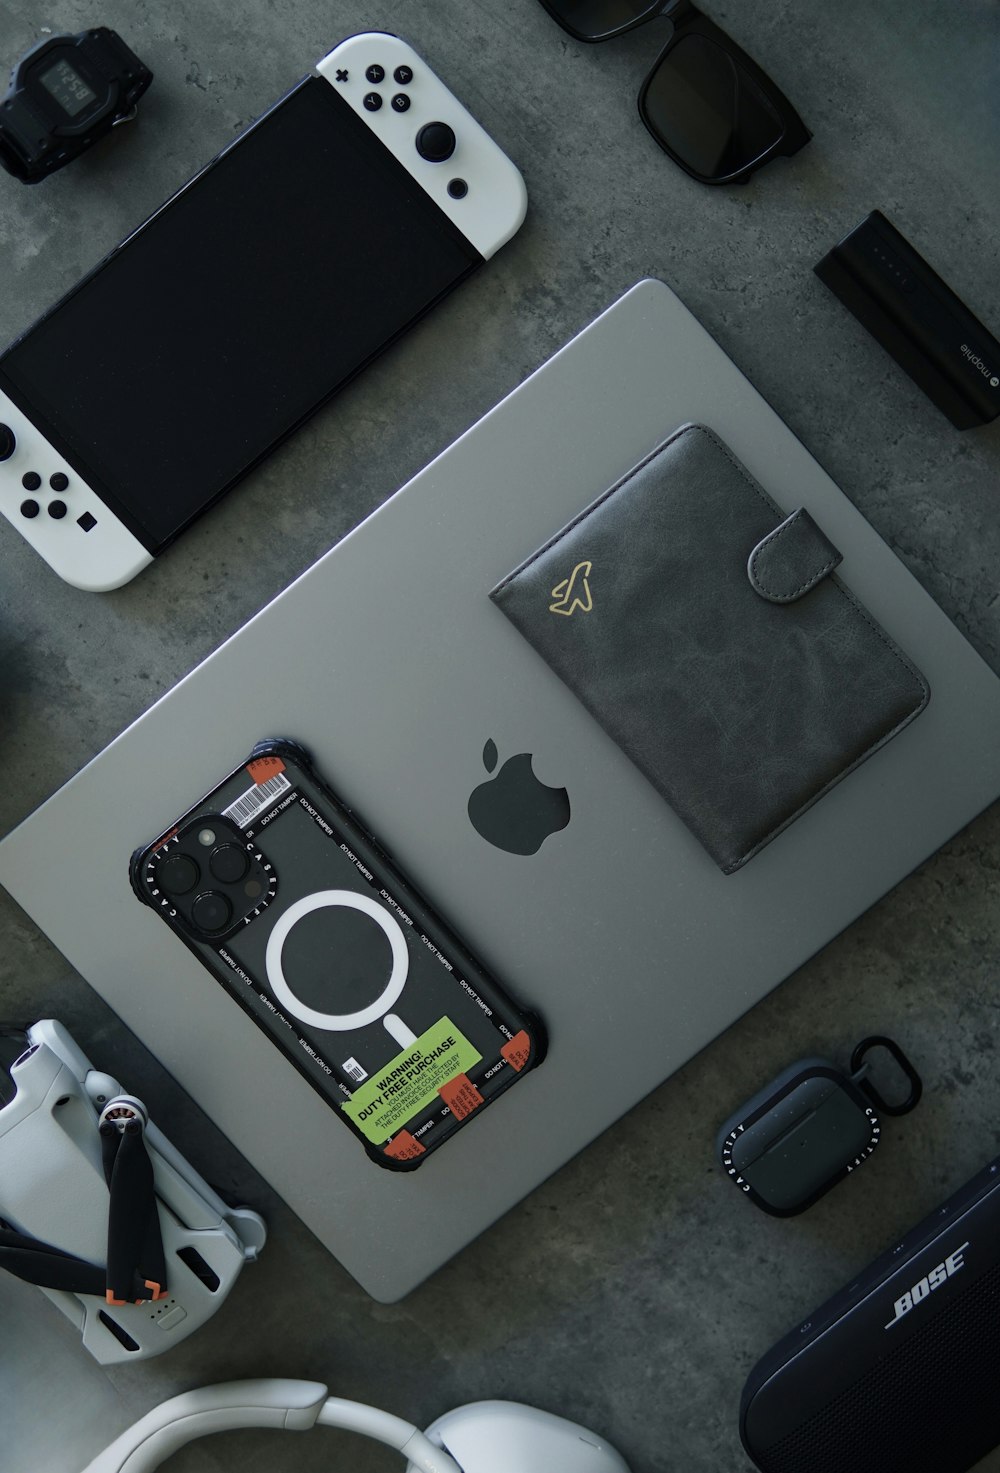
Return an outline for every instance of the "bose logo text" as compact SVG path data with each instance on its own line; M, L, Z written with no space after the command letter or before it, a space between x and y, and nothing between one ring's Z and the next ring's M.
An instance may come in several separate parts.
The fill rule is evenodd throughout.
M894 1318L883 1328L890 1329L934 1291L938 1289L954 1274L965 1266L963 1256L964 1252L970 1245L966 1242L953 1252L894 1302Z

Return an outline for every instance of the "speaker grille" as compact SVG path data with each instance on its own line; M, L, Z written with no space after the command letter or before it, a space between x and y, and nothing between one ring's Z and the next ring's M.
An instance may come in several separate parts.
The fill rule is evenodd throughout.
M923 1327L888 1353L860 1379L796 1431L763 1452L750 1450L762 1473L964 1473L1000 1441L1000 1263L932 1315Z

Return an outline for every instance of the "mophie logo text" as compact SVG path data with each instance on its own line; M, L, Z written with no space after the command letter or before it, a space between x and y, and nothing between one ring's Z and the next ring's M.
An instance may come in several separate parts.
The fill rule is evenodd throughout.
M990 369L968 344L962 344L960 350L972 367L976 369L989 379L991 388L1000 386L1000 377L994 375Z
M953 1252L895 1301L893 1319L883 1328L888 1329L895 1325L934 1291L938 1289L953 1275L965 1266L963 1255L970 1243L966 1242Z

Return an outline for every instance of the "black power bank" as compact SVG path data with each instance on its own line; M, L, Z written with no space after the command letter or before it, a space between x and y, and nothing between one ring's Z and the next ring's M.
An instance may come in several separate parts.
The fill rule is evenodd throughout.
M959 430L986 424L1000 415L1000 344L880 211L874 210L814 267L816 273Z

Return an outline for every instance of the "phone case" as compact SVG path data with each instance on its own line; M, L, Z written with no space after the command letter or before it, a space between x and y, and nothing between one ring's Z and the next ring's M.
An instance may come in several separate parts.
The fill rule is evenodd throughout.
M293 741L273 740L257 744L249 758L159 837L133 853L129 875L136 894L172 928L362 1142L372 1159L390 1169L410 1170L541 1060L545 1042L539 1020L513 1002L316 772L307 753Z

